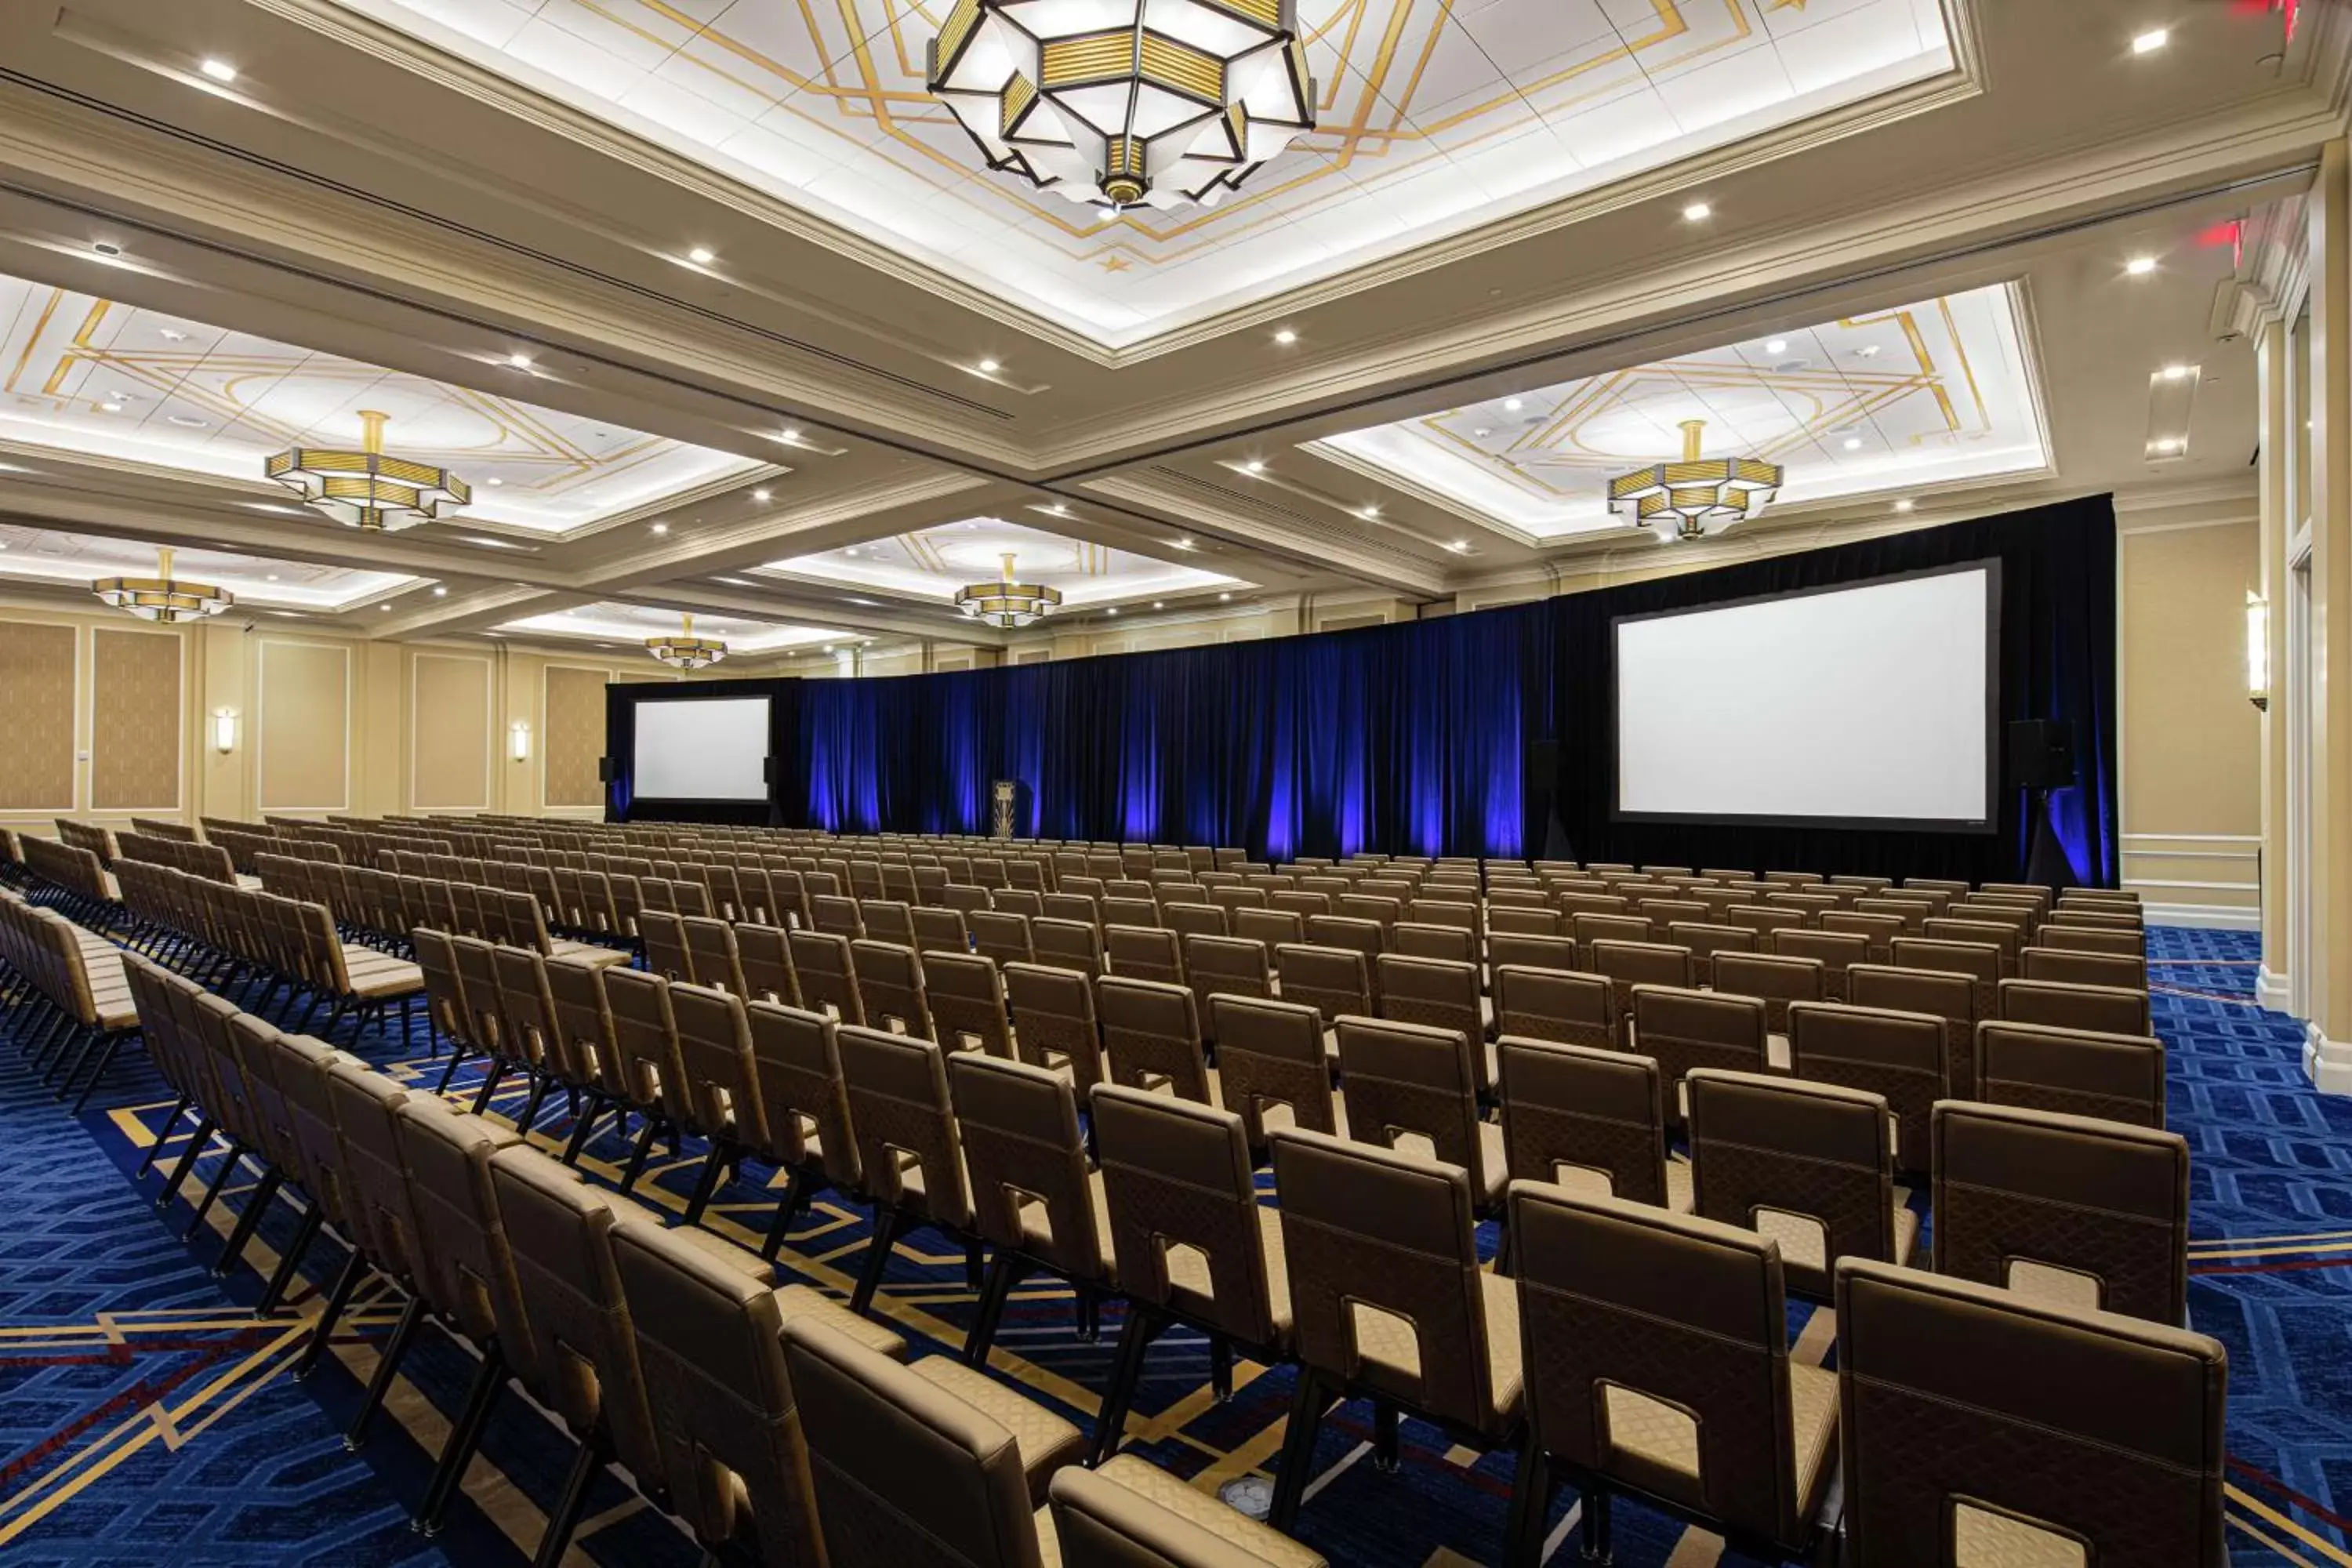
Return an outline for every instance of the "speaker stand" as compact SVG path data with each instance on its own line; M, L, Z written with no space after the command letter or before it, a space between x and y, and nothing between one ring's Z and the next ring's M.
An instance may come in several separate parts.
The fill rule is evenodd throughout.
M2032 828L2030 836L2025 880L2057 889L2078 886L2078 879L2050 821L2049 805L2051 791L2045 787L2032 791Z

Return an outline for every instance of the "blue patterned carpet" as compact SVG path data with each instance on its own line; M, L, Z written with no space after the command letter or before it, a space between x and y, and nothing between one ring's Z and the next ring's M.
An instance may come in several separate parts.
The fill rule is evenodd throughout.
M319 1374L299 1387L284 1375L300 1323L257 1326L245 1310L292 1224L282 1205L226 1287L203 1272L234 1215L216 1211L191 1250L177 1239L190 1204L175 1204L168 1233L149 1202L161 1178L130 1179L167 1107L158 1085L119 1076L105 1094L118 1108L74 1124L0 1048L0 1133L12 1155L19 1224L0 1248L0 1562L31 1563L520 1563L528 1554L570 1452L519 1397L505 1401L446 1534L427 1544L404 1525L474 1363L429 1329L418 1341L373 1440L352 1456L339 1439L392 1312L381 1303L352 1321ZM2247 933L2162 930L2150 934L2158 1027L2171 1047L2170 1121L2195 1150L2191 1318L2229 1346L2231 1370L2231 1561L2352 1566L2338 1499L2352 1502L2352 1100L2323 1100L2301 1081L2299 1026L2252 1005L2255 940ZM1496 1561L1509 1494L1510 1457L1474 1454L1409 1421L1401 1474L1370 1466L1368 1409L1348 1405L1327 1418L1299 1533L1338 1564L1408 1568ZM1290 1374L1242 1363L1229 1404L1210 1397L1204 1346L1171 1334L1152 1350L1130 1443L1157 1464L1205 1488L1269 1473L1283 1432ZM1099 1343L1077 1339L1067 1292L1041 1281L1015 1294L992 1362L995 1372L1087 1426L1108 1377L1118 1313L1108 1308ZM920 1234L898 1250L878 1306L921 1351L959 1346L973 1310L960 1254ZM593 1500L571 1563L688 1568L697 1554L678 1531L607 1479ZM845 1296L870 1234L861 1209L822 1197L791 1237L782 1260L791 1275ZM1751 1562L1654 1514L1620 1506L1616 1560L1629 1568ZM748 1167L705 1223L746 1243L763 1231L777 1194L767 1169ZM702 1151L690 1142L682 1159L656 1159L638 1196L672 1215L683 1210ZM442 1064L369 1040L356 1048L427 1091ZM1832 1346L1828 1314L1792 1306L1795 1354L1822 1361ZM582 1163L593 1177L614 1182L627 1149L602 1135ZM323 1242L307 1264L306 1311L341 1254ZM537 1130L551 1144L570 1131L558 1108ZM1574 1522L1565 1497L1549 1519L1556 1543ZM518 1088L498 1095L493 1113L520 1110ZM469 1098L475 1076L461 1071L451 1096Z

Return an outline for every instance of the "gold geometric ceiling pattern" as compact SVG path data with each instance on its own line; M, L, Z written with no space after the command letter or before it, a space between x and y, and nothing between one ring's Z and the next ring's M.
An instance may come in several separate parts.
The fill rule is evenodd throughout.
M1215 208L1101 214L985 168L950 115L924 93L924 50L949 10L949 0L341 0L338 2L880 241L918 263L964 277L1108 345L1128 345L1210 314L1952 68L1948 33L1939 0L1300 0L1298 19L1318 91L1318 127Z
M268 454L298 445L354 446L362 408L389 414L388 449L458 473L474 484L474 502L450 519L559 535L761 468L756 461L526 403L30 281L0 276L0 440L171 469L258 481Z
M1066 605L1105 604L1234 585L1238 580L1216 573L1088 542L1004 519L987 516L771 563L756 570L762 575L854 587L944 605L964 584L998 579L1004 553L1015 555L1019 581L1045 583L1062 591Z
M1679 358L1490 399L1435 415L1326 438L1307 449L1396 481L1531 541L1618 526L1604 504L1609 477L1679 453L1683 420L1705 420L1705 456L1756 456L1787 468L1780 506L2039 471L2049 467L2049 445L2014 288L2000 284L1908 306L1766 335Z

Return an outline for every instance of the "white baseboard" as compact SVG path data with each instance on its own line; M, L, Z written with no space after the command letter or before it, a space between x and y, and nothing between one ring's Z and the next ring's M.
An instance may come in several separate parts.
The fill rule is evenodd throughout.
M2306 1025L2304 1058L2306 1074L2315 1088L2324 1093L2352 1094L2352 1042L2331 1040L2322 1033L2315 1024Z
M2287 1011L2291 990L2289 977L2274 973L2265 964L2258 969L2255 995L2258 1004L2267 1009L2283 1012Z
M2210 905L2147 903L2143 911L2147 923L2210 929L2259 931L2261 918L2259 909Z

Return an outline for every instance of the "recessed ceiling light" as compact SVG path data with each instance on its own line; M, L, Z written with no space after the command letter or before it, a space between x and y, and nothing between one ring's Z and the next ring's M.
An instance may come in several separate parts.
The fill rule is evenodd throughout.
M508 355L507 363L510 367L526 370L530 368L533 363L531 356L524 353L514 353Z
M1230 592L1221 592L1219 595L1220 602L1230 602L1232 595Z
M1503 406L1507 412L1519 412L1524 406L1523 400L1517 397L1512 397L1505 400Z
M117 243L106 241L94 242L91 248L98 255L110 258L118 257L122 254L122 247Z
M1182 537L1173 542L1175 548L1186 551L1193 551L1196 547L1195 542L1191 537Z
M1117 616L1119 612L1118 606L1110 606L1105 611L1108 616Z
M502 487L504 482L502 479L492 475L485 479L486 485L492 488Z
M977 363L977 368L982 374L994 374L1002 369L1000 363L992 358L983 358Z
M1056 516L1066 516L1068 509L1065 503L1055 502L1045 508L1048 512ZM968 523L964 525L968 530L977 526L971 523Z
M1915 509L1916 502L1909 499L1900 499L1894 503L1894 510L1898 512L1909 512Z
M2179 449L2181 443L2179 438L2168 437L2159 438L2155 443L2156 449L2160 452L2170 453Z
M110 414L119 413L122 411L123 406L120 402L110 400L100 404L101 411Z
M1375 504L1368 504L1359 509L1359 515L1369 521L1378 520L1381 515L1381 508Z
M1298 338L1298 333L1294 330L1286 327L1277 330L1274 334L1274 340L1277 344L1286 345L1295 344Z
M1777 338L1768 341L1765 346L1765 352L1773 354L1785 353L1789 345L1787 340Z
M2162 373L2164 379L2170 381L2178 381L2186 378L2189 374L2189 367L2180 364L2174 364L2165 367Z
M879 602L866 598L852 596L845 596L845 602L854 605L869 607L878 607Z
M835 650L834 645L824 645L821 650L824 654L828 655L834 654Z
M1879 344L1865 344L1859 347L1854 351L1856 357L1868 359L1876 358L1882 350Z
M785 442L797 442L801 437L801 432L795 427L786 426L780 431L777 438Z
M388 613L393 609L393 605L388 603L384 603L378 607L383 611Z
M656 522L651 525L650 531L656 535L665 535L669 531L668 525L665 522Z
M764 488L755 489L752 493L752 498L755 501L763 503L772 500L772 491Z
M167 416L167 423L183 428L198 429L207 427L208 422L201 417L182 414Z
M1861 449L1864 444L1862 438L1858 437L1849 437L1843 442L1843 449L1850 451L1856 451Z
M446 597L448 590L446 585L436 585L432 591L435 597Z
M854 556L858 553L858 548L855 546L845 547L844 554Z
M226 83L236 80L238 74L236 68L228 62L215 58L205 58L200 63L199 68L204 75L216 81Z
M1711 216L1711 205L1704 202L1695 202L1685 205L1682 211L1682 217L1688 222L1696 222L1705 220Z
M2128 275L2142 276L2154 272L2157 265L2155 258L2148 256L2138 256L2131 258L2127 261L2126 270Z
M1265 471L1266 466L1263 460L1252 459L1243 465L1244 471L1253 475L1262 474Z
M159 328L159 334L167 341L175 342L186 341L189 334L183 331L171 328Z
M1453 541L1447 547L1452 550L1458 552L1466 552L1470 547L1470 542L1465 539Z
M688 251L688 259L698 266L707 266L716 260L715 253L708 247L695 247Z
M266 574L266 580L269 582L276 582L280 580L279 574L274 573Z
M2168 45L2169 37L2168 29L2160 27L2146 31L2135 37L2130 43L2134 54L2143 55L2160 50Z

